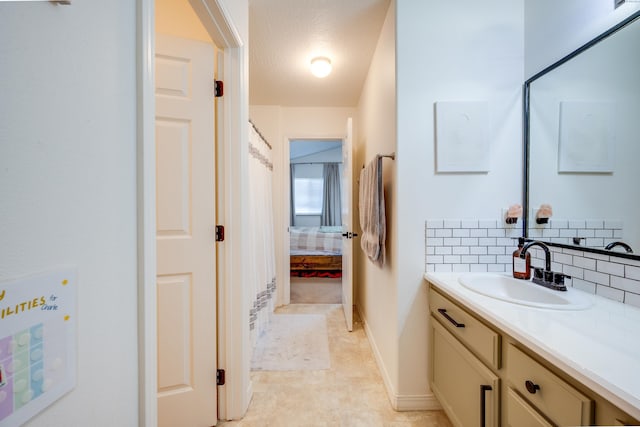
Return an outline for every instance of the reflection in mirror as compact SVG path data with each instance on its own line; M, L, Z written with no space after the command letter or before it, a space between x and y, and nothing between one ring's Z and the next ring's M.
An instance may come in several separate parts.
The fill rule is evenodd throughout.
M640 255L640 198L637 193L640 182L640 132L638 128L640 111L640 13L636 13L626 21L532 78L525 85L525 122L525 141L527 152L525 194L527 237L553 243L627 253L625 245L618 244L605 249L608 245L620 241L634 249L634 254ZM549 221L541 221L540 208L550 204Z

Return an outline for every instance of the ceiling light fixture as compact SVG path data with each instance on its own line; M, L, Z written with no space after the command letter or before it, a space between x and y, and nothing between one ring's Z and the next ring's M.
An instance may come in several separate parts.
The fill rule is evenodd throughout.
M316 57L311 60L310 67L311 65L311 71L313 75L319 78L323 78L331 73L332 69L331 61L326 57Z

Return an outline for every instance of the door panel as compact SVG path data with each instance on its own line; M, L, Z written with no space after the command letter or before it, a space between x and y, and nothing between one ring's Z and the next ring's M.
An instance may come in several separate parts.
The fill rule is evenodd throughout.
M217 421L216 352L216 314L215 191L215 142L213 85L215 48L211 44L161 35L156 36L156 78L157 230L158 359L158 422L161 427L190 427L215 425Z
M194 359L192 342L190 332L192 328L190 315L192 295L192 275L169 275L158 277L157 283L158 287L158 311L164 314L158 318L158 330L162 332L164 338L159 341L159 366L170 366L172 369L161 369L158 374L158 389L160 393L167 392L184 391L193 387L193 371L192 360Z
M351 234L354 228L352 222L352 167L353 163L352 158L352 119L348 117L346 128L346 137L343 141L342 148L343 159L342 180L342 227L343 231L342 248L342 304L348 331L353 331L353 241ZM347 236L343 235L347 232Z
M191 178L190 174L191 158L191 147L190 122L183 120L169 120L157 118L156 123L157 211L157 227L158 235L165 236L176 236L181 235L185 236L191 234L190 220L191 216Z

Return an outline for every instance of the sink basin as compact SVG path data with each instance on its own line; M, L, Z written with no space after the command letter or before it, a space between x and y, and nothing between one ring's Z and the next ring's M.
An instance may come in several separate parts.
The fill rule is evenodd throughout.
M481 273L479 274L466 274L459 277L460 284L470 290L486 296L516 304L534 307L558 310L581 310L592 306L592 301L587 294L569 287L567 291L560 291L552 290L525 280L521 280L502 274Z

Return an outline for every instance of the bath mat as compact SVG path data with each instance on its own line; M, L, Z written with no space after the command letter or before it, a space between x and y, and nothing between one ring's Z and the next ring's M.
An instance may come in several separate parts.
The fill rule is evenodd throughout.
M251 370L268 371L317 370L329 369L330 365L326 319L325 315L311 314L274 314L266 330L257 340L251 363Z

